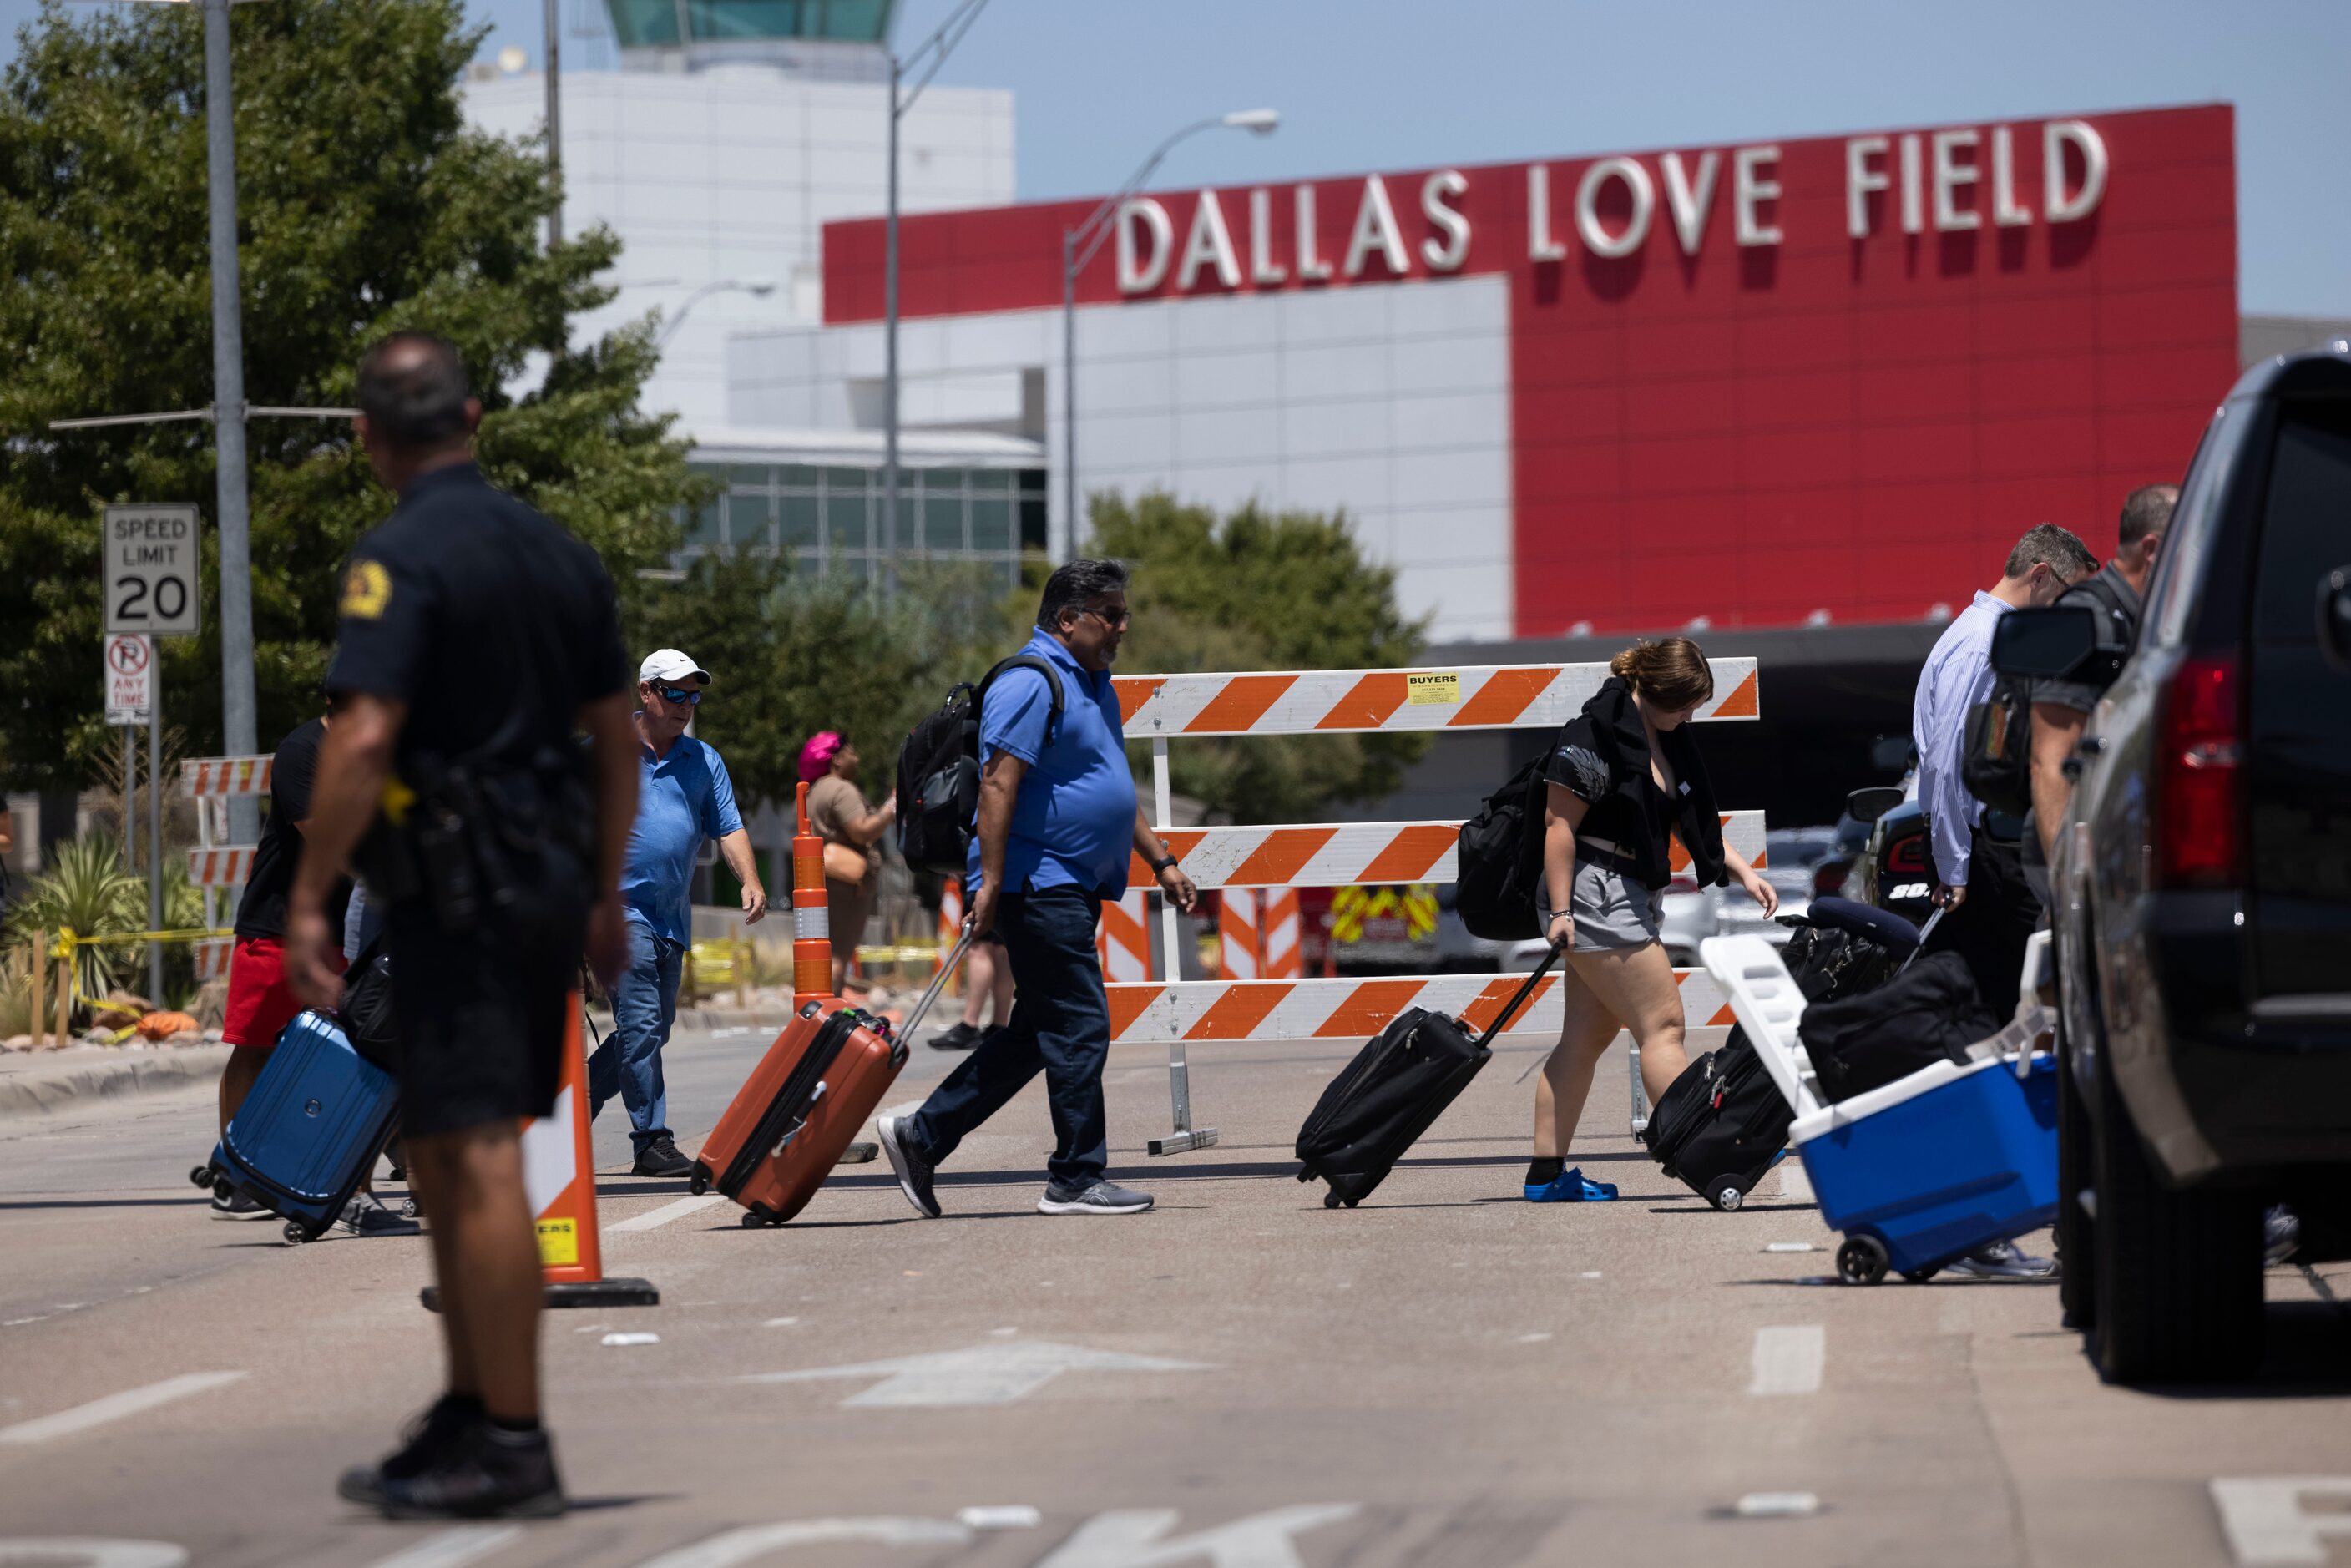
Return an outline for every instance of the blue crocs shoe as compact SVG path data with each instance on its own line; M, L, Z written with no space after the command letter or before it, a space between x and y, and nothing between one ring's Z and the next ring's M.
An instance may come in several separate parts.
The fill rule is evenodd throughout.
M1550 1183L1542 1185L1528 1185L1523 1187L1524 1198L1531 1202L1593 1202L1613 1200L1618 1197L1618 1187L1614 1184L1593 1182L1583 1177L1580 1169L1572 1167L1564 1170Z

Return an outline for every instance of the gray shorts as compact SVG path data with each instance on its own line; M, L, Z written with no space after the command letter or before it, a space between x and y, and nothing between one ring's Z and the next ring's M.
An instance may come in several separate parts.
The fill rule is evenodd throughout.
M1578 951L1633 951L1659 940L1663 890L1651 891L1615 871L1579 859L1574 869L1571 904L1574 923L1574 949ZM1539 883L1537 904L1539 928L1547 935L1553 916L1546 877Z

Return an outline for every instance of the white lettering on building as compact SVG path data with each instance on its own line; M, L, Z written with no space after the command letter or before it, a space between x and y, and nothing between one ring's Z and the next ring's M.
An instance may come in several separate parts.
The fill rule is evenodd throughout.
M1400 277L1408 272L1409 259L1384 180L1377 174L1366 178L1343 265L1344 275L1350 278L1360 277L1370 253L1377 249L1390 273Z
M1218 282L1227 289L1237 289L1242 281L1239 263L1215 191L1201 190L1177 274L1177 289L1190 291L1202 267L1213 267Z
M2108 174L2108 157L2103 140L2095 130L2081 120L2057 120L2044 125L2043 182L2045 215L2050 224L2076 221L2094 214L2103 196ZM2084 165L2082 183L2071 196L2064 195L2065 150L2069 145L2080 151Z
M1961 208L1956 200L1959 186L1977 183L1980 172L1973 162L1973 150L1980 139L1975 130L1941 131L1933 136L1934 196L1935 225L1939 232L1952 232L1980 228L1982 215L1974 207ZM1959 156L1963 150L1969 154L1965 162Z
M1588 165L1578 186L1575 203L1575 222L1578 234L1586 248L1599 256L1616 258L1631 255L1645 244L1654 217L1656 196L1654 185L1646 169L1634 158L1610 157L1598 160ZM1612 178L1623 182L1631 198L1630 213L1623 231L1613 236L1606 233L1597 211L1599 189Z
M1529 240L1529 258L1538 263L1562 260L1566 254L1565 246L1554 238L1552 225L1549 171L1547 165L1537 163L1528 167Z
M1992 132L1992 200L1993 222L1997 227L2028 225L2032 219L2030 210L2019 205L2015 199L2013 132L2007 127L1998 127Z
M1445 170L1430 174L1423 184L1421 202L1424 216L1446 236L1441 244L1435 235L1424 239L1420 247L1423 259L1432 271L1449 273L1459 269L1467 260L1471 230L1466 216L1447 200L1458 200L1468 190L1468 179L1458 171Z
M1249 206L1250 246L1250 277L1252 283L1260 286L1278 285L1288 277L1288 270L1274 261L1272 248L1271 191L1260 186L1251 191Z
M1324 280L1333 276L1332 265L1320 259L1317 251L1316 192L1311 183L1296 186L1294 201L1297 272L1301 280Z
M1868 195L1890 189L1891 178L1882 168L1871 168L1870 158L1883 158L1889 148L1888 138L1881 134L1849 139L1846 143L1847 227L1849 238L1865 239L1871 231Z
M1784 236L1779 226L1763 225L1756 210L1763 201L1775 201L1782 193L1777 181L1765 176L1776 171L1781 148L1773 144L1736 150L1733 156L1733 204L1737 243L1742 247L1780 244Z
M1165 278L1173 255L1173 226L1165 208L1154 198L1143 197L1124 203L1117 218L1117 276L1120 290L1127 294L1146 293L1157 287ZM1150 232L1149 257L1144 258L1136 225Z
M1663 156L1662 166L1668 205L1684 255L1696 256L1710 215L1710 205L1719 170L1720 153L1711 149L1700 155L1695 183L1687 175L1679 152L1668 152Z

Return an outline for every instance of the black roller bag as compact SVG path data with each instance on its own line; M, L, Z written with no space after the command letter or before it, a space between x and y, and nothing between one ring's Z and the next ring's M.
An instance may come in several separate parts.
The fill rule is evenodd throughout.
M2000 1022L1980 996L1970 969L1961 955L1949 949L1923 955L1879 989L1808 1005L1797 1030L1824 1100L1841 1102L1896 1081L1939 1060L1966 1064L1970 1046L1997 1031Z
M1721 1210L1735 1210L1783 1152L1794 1113L1741 1029L1734 1028L1721 1047L1691 1061L1658 1100L1642 1135L1665 1173L1680 1180ZM1782 955L1789 970L1811 1003L1875 989L1895 972L1895 958L1883 946L1848 930L1799 925Z
M1364 1047L1324 1092L1299 1133L1294 1151L1301 1163L1298 1181L1326 1181L1325 1207L1353 1207L1378 1186L1395 1163L1453 1101L1490 1058L1490 1042L1519 1012L1561 953L1553 947L1481 1034L1456 1017L1416 1008L1402 1012Z

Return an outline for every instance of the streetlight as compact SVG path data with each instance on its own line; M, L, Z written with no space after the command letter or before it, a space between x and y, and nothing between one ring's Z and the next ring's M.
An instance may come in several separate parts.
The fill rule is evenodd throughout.
M961 0L939 27L902 60L893 51L888 56L890 96L887 144L887 192L885 234L885 443L883 526L885 558L892 563L883 575L884 597L894 596L899 508L899 382L898 361L899 286L899 122L987 5L987 0ZM911 90L901 96L901 80L912 67L923 71Z
M1075 465L1074 314L1076 279L1112 233L1115 215L1141 188L1176 143L1202 131L1216 129L1244 129L1258 136L1269 135L1279 127L1280 117L1277 110L1263 108L1231 112L1191 124L1168 136L1116 193L1105 198L1076 229L1063 232L1064 381L1064 486L1068 549L1073 555L1078 544L1079 506Z
M773 279L763 278L723 279L705 284L688 295L680 304L674 315L669 318L656 338L655 349L663 347L680 328L693 307L702 299L713 294L726 292L741 292L762 298L773 293L777 286Z

